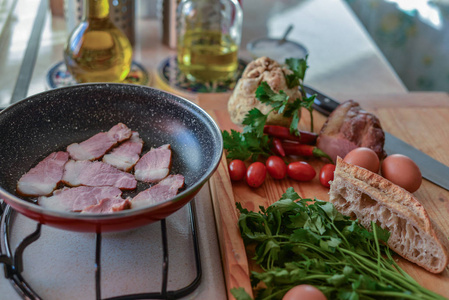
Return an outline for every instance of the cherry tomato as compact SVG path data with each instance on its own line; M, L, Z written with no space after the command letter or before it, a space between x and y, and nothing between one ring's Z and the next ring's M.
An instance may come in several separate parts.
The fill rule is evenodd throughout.
M283 160L280 157L276 156L271 156L267 159L266 163L266 167L268 172L272 178L277 179L282 179L286 176L287 172L287 166Z
M260 162L254 162L248 167L246 175L246 181L249 186L254 187L259 187L264 181L266 177L266 168L264 164Z
M326 296L317 288L313 286L304 284L302 284L294 287L287 292L282 299L283 300L296 300L300 299L309 300L326 300Z
M231 180L236 181L242 180L245 176L247 170L246 167L245 163L243 161L236 159L231 161L228 167Z
M327 164L323 166L320 171L320 183L325 187L330 187L329 181L333 180L334 178L334 173L336 166L333 164Z
M302 161L296 161L298 162L293 162L289 164L287 168L287 172L288 176L295 180L302 181L308 181L312 180L315 176L316 172L312 166L306 162Z

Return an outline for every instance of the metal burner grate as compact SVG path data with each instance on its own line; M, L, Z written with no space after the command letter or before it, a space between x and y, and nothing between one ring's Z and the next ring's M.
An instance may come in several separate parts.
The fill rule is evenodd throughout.
M145 299L178 299L192 293L199 285L201 281L202 273L199 244L197 232L197 226L196 213L194 201L192 201L188 204L190 227L193 243L196 271L196 276L191 283L177 290L167 290L167 286L169 273L169 255L167 229L165 219L160 221L162 238L162 279L160 291L144 293L123 295L109 298L102 298L101 281L102 270L101 261L102 233L96 233L95 262L95 283L96 299L112 300ZM35 231L22 240L13 253L11 251L10 238L12 223L12 217L16 212L8 205L1 203L0 211L1 219L1 231L2 235L0 238L1 249L0 256L0 263L4 263L5 277L9 279L12 285L18 293L24 299L42 299L32 288L23 277L21 274L23 270L23 250L28 246L40 238L42 224L37 224Z

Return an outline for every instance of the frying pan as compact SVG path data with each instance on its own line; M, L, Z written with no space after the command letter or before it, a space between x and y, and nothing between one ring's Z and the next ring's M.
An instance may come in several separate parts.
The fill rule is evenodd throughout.
M126 230L142 226L163 219L188 203L208 180L218 166L223 150L223 143L220 130L211 117L199 107L185 99L153 88L134 85L101 83L97 84L82 84L48 91L31 96L3 110L0 115L0 198L4 199L10 206L24 215L43 224L68 230L87 232L102 232ZM119 122L126 124L131 130L138 131L144 143L143 153L154 147L169 143L172 148L172 174L182 174L185 178L185 188L175 197L164 202L140 209L132 209L109 214L83 214L45 209L34 203L32 199L21 197L16 193L16 184L21 176L52 152L65 149L71 143L83 141L101 131L106 131ZM139 183L137 192L149 187Z

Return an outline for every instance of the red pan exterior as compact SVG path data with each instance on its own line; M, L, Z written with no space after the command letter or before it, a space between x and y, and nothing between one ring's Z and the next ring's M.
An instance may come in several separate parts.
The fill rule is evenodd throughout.
M94 232L98 233L103 232L113 232L129 230L143 226L164 219L181 208L193 199L200 189L200 188L188 195L174 202L158 207L158 209L131 215L121 216L115 216L111 215L110 218L99 218L85 219L56 216L43 213L32 210L27 207L20 205L16 201L3 197L4 200L14 209L20 213L42 224L66 230L81 232Z

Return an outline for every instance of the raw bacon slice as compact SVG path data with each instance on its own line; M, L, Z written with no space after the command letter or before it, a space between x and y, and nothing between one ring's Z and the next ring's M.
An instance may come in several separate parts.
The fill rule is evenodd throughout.
M171 198L175 196L178 192L178 190L184 186L184 176L178 174L176 175L170 175L161 181L157 184L141 192L132 199L132 208L139 208L152 205L158 203L162 202Z
M132 133L130 129L123 123L119 123L114 126L107 132L101 132L84 141L80 143L74 143L68 146L67 150L69 153L71 158L75 160L93 160L101 158L104 154L119 143L130 138Z
M53 152L31 169L19 179L17 186L17 193L24 196L39 196L50 195L57 186L57 185L62 179L64 167L69 158L69 154L66 152L61 151L57 152Z
M127 172L131 170L137 162L139 160L143 145L143 140L139 136L138 132L133 132L131 138L112 150L112 152L103 156L103 162L107 163L123 171Z
M56 190L51 197L46 197L42 196L38 198L38 204L46 208L61 211L72 211L77 212L81 211L87 207L98 204L103 198L121 197L122 192L119 188L113 187L99 187L79 186L81 187L70 188L66 187Z
M98 204L89 206L84 209L81 213L111 213L124 210L130 208L131 206L130 198L124 199L123 199L119 197L114 197L112 198L105 198L101 200Z
M70 186L78 186L82 185L87 186L113 186L122 189L135 189L138 183L132 174L121 171L110 165L99 161L79 161L69 160L64 167L64 173L62 179L64 183Z
M142 156L135 166L135 175L136 179L140 181L154 183L159 181L165 178L169 173L171 165L171 149L170 144L166 144L157 148L153 148L148 152Z

